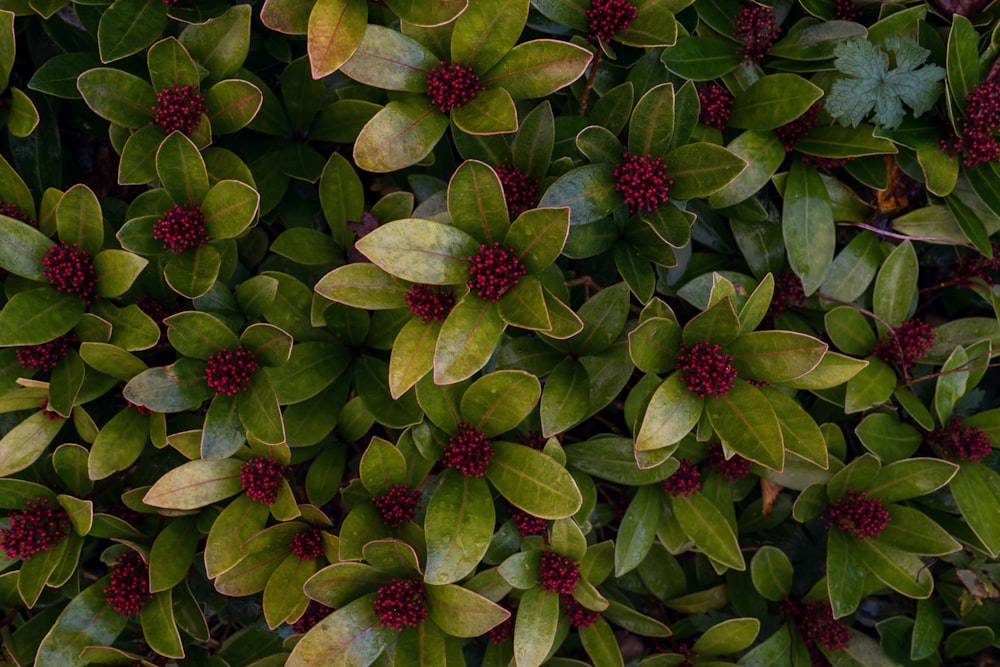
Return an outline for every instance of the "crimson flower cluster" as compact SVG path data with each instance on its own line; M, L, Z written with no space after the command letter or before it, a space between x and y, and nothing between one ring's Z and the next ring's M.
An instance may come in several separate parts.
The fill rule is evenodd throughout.
M453 294L445 288L422 284L414 284L405 296L409 309L425 323L432 320L439 321L444 321L454 306L455 300Z
M992 452L993 442L991 437L983 431L973 426L963 426L961 419L953 418L946 426L932 431L926 435L927 442L938 451L945 458L952 461L961 461L978 462L983 460Z
M592 44L598 41L608 42L618 33L626 29L631 20L635 19L639 10L627 0L592 0L590 8L586 10L589 33L586 40Z
M186 204L180 205L174 204L170 210L164 212L163 216L153 226L153 238L164 243L164 249L173 252L178 253L190 248L196 248L205 244L209 239L205 226L205 219L199 206Z
M878 537L890 520L890 515L879 498L868 498L865 491L848 490L844 496L829 506L823 516L827 529L832 528L855 535L857 541L864 541Z
M745 0L742 5L741 9L734 22L733 35L737 40L744 42L744 48L737 52L744 62L760 62L776 41L778 31L773 10L750 0Z
M544 535L547 529L547 522L544 518L537 517L519 509L511 507L510 512L513 523L521 537L526 537L534 535Z
M322 531L318 528L312 527L305 530L298 532L289 543L289 547L293 554L301 560L312 560L324 557L325 553Z
M779 139L785 147L786 152L790 152L801 140L807 136L810 131L816 124L819 111L819 103L815 103L799 117L775 129L775 132Z
M921 320L915 318L904 322L892 332L881 339L873 350L873 355L885 362L897 365L904 370L908 369L932 347L936 339L936 334L932 327Z
M41 402L39 406L39 410L43 412L49 421L60 419L64 419L64 417L57 412L53 410L49 410L47 406L49 402L48 398L44 398Z
M640 211L654 212L658 207L668 201L668 193L673 181L665 176L666 167L661 158L653 158L650 154L643 157L624 152L622 161L615 165L613 173L615 180L615 191L622 195L632 215Z
M510 218L515 219L523 212L534 207L537 199L537 192L540 181L522 172L512 165L499 165L495 170L502 187Z
M485 90L478 77L470 67L461 66L459 62L449 63L441 61L438 66L432 68L428 74L427 82L428 92L432 105L440 109L440 111L446 113L455 108L459 108L473 99L479 91Z
M837 0L836 4L835 13L836 18L840 20L857 22L860 18L862 14L861 9L851 0Z
M731 458L726 459L721 445L713 444L706 448L707 455L706 460L707 465L716 470L729 481L737 481L747 476L752 466L752 462L735 453Z
M515 627L513 615L505 619L505 620L488 631L488 636L493 643L498 644L508 640L513 636Z
M485 301L496 303L510 289L517 285L520 277L526 274L526 269L513 248L504 251L499 242L495 242L491 245L482 244L476 255L466 259L470 262L469 272L470 278L467 287Z
M698 92L700 104L699 120L704 125L721 130L725 129L729 117L734 103L734 97L725 87L715 83L709 83L701 88Z
M253 501L269 506L275 502L282 478L287 469L272 459L261 457L256 457L241 465L240 472L242 489Z
M452 468L457 470L467 477L481 477L485 476L494 453L491 441L469 424L459 423L455 434L451 435L443 452L442 464L447 468Z
M37 345L21 347L16 349L16 356L21 367L36 369L45 372L53 370L59 361L68 354L73 344L77 342L77 335L71 331L51 341Z
M997 142L995 135L1000 128L1000 84L988 80L976 86L967 96L965 112L960 119L956 119L961 135L959 139L949 127L946 131L951 135L942 142L942 149L954 156L959 156L967 167L996 160L1000 155L1000 146Z
M852 637L846 625L833 617L831 606L824 602L804 603L787 598L779 604L779 611L793 622L802 642L807 646L814 665L830 664L820 650L820 646L827 651L839 651L846 648Z
M222 395L233 396L245 391L258 367L255 356L253 352L238 345L235 350L222 349L209 357L203 378L209 387L214 390L216 396Z
M542 589L548 592L566 595L573 595L580 577L579 566L575 561L554 552L547 551L542 553L540 564L538 570L538 582Z
M9 524L7 528L0 531L0 547L8 559L30 560L36 553L49 551L57 543L67 538L70 521L67 512L60 506L49 507L49 499L38 497L33 500L26 501L24 509L11 509L8 514Z
M599 613L585 607L570 595L560 595L560 600L562 611L567 617L572 627L577 629L589 627L597 622L600 617Z
M56 290L73 295L83 300L89 305L96 296L97 277L93 262L89 254L75 243L69 243L61 241L48 249L43 260L43 275Z
M677 364L681 379L685 382L689 390L703 398L707 396L720 397L726 396L733 385L737 376L737 371L732 365L732 357L722 352L720 345L707 342L694 344L689 350L683 343L679 348Z
M157 93L156 103L152 108L155 115L151 124L159 126L168 134L178 130L189 137L200 126L200 116L206 112L205 97L200 94L195 86L187 85L176 85L171 88L166 88Z
M801 281L794 272L786 271L776 276L774 290L771 303L766 314L772 318L791 308L801 306L806 299Z
M381 515L383 522L387 527L398 528L413 520L421 495L419 491L413 490L404 485L395 485L386 490L382 495L373 498L372 502Z
M701 474L697 467L687 459L678 459L679 467L672 475L663 480L662 487L667 494L673 497L680 496L688 496L699 491L701 487Z
M37 227L37 222L22 212L20 208L15 204L4 201L0 201L0 215L19 220L33 227Z
M110 572L110 584L104 591L107 602L115 611L125 617L138 615L147 602L153 597L149 589L148 565L136 551L129 551L115 559L115 565Z
M421 581L413 579L393 579L392 583L379 588L374 604L374 612L378 617L382 627L386 627L401 631L405 627L415 627L424 621L428 614L426 589Z
M962 280L968 280L972 278L978 278L990 285L994 285L993 278L994 274L1000 270L1000 244L994 243L992 247L992 256L988 257L978 252L966 252L958 258L955 269L955 278Z
M305 612L293 625L293 632L297 634L304 634L321 621L334 610L332 608L314 600L310 600Z

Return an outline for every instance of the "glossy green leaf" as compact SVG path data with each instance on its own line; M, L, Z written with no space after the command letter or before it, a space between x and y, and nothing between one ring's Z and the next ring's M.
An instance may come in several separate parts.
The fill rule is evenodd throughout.
M541 397L540 414L543 436L549 437L563 432L582 421L587 415L590 387L589 377L585 367L574 359L565 359L549 374Z
M458 284L468 280L468 258L474 255L478 249L478 245L472 237L459 229L433 221L414 218L409 218L385 224L364 237L357 244L358 250L388 273L413 282L432 284Z
M933 575L925 568L923 563L918 557L900 550L878 539L873 539L857 543L856 549L862 563L884 584L908 597L919 599L924 599L930 596L934 587Z
M196 359L206 359L223 349L234 350L240 342L237 336L216 316L199 311L185 311L166 318L163 323L167 326L167 336L172 346L182 355Z
M791 590L793 567L787 555L777 547L765 545L758 550L751 559L750 571L754 587L765 599L775 602L779 602L787 597Z
M873 299L873 312L892 326L897 327L908 318L917 296L917 285L918 263L916 253L911 242L905 241L893 250L883 263L876 278Z
M296 645L286 663L290 667L306 667L320 663L338 667L366 667L374 662L378 657L398 635L391 629L381 627L373 607L374 593L354 600L331 614L309 631Z
M741 376L776 383L791 381L806 374L815 368L827 351L827 345L818 339L808 335L782 331L759 331L745 334L723 347L724 352L733 358L733 365Z
M411 97L393 101L376 114L362 129L354 145L354 158L357 165L363 169L378 173L386 173L414 165L424 159L433 149L448 127L448 118L423 98Z
M770 404L759 389L747 383L737 381L726 396L705 399L705 414L722 443L742 456L774 470L781 470L784 463L784 452L783 439L777 416Z
M195 60L208 71L208 75L203 78L202 85L211 85L221 80L232 77L243 64L249 51L251 14L250 7L237 5L228 9L220 15L202 23L188 25L180 34L179 40Z
M485 597L466 588L455 585L447 585L441 586L433 585L427 587L429 616L439 628L452 637L476 637L484 634L507 618L510 612Z
M657 389L651 398L635 443L636 451L648 451L667 447L677 443L693 429L701 417L705 400L689 390L678 373L672 373Z
M997 482L996 473L982 464L968 462L962 465L950 482L950 488L960 511L967 524L992 555L1000 553L1000 486Z
M82 666L86 663L79 655L86 646L111 645L126 626L126 619L108 605L103 591L109 585L109 579L105 577L91 585L74 598L62 611L51 628L42 640L35 658L35 664L41 667L55 667Z
M95 68L81 74L77 83L80 92L88 106L98 115L113 123L132 129L144 127L152 121L154 115L152 108L156 102L155 93L147 82L132 74L109 68Z
M791 267L802 281L803 290L807 296L813 293L823 282L832 263L835 246L835 231L832 208L822 180L816 169L797 160L793 165L785 186L782 219L783 235Z
M455 171L448 186L448 208L452 224L466 233L480 243L490 244L502 240L507 233L509 222L506 203L500 182L495 172L487 165L477 161L470 160L465 162Z
M43 453L65 424L63 419L51 419L43 411L38 410L16 425L0 438L0 477L7 476L25 469L33 464Z
M470 294L456 305L443 324L437 340L434 359L434 381L443 384L456 382L470 377L487 363L495 350L505 326L499 315L497 307Z
M839 618L855 612L865 591L866 569L859 553L856 538L842 531L829 531L827 547L827 584L833 616Z
M804 78L787 72L763 76L743 91L735 96L735 100L728 124L732 127L759 131L773 129L790 122L805 113L823 94L823 90Z
M556 594L543 591L538 586L525 592L518 606L514 634L514 652L518 667L540 667L544 662L555 640L559 622L559 598Z
M514 47L494 66L481 75L481 83L487 87L504 87L514 99L525 99L545 97L577 80L584 72L592 57L586 49L564 41L544 39L539 39L520 43Z
M529 373L517 371L498 371L483 376L471 384L462 396L460 407L463 422L471 425L489 439L515 428L534 408L538 401L541 389L538 379Z
M527 447L506 442L493 442L494 454L486 477L508 501L519 508L537 517L548 519L558 519L571 516L578 511L582 503L582 497L576 483L563 466L545 454Z
M160 37L168 22L166 8L153 0L116 0L101 16L97 32L98 44L101 60L106 63L120 59L143 50Z
M162 141L156 154L156 166L157 174L164 187L176 203L196 206L201 204L209 190L209 180L206 165L197 147L192 140L179 131L175 131Z
M662 502L662 495L655 485L640 486L621 520L615 546L615 576L619 577L635 569L646 557L656 538L656 530L660 521Z
M187 462L163 475L147 492L143 499L145 503L153 506L174 509L197 509L239 493L242 488L239 473L241 462L233 459L217 459L215 460L198 460Z
M745 570L746 566L735 534L732 527L715 505L702 492L688 496L680 495L671 497L670 501L675 517L686 535L708 556L726 566L738 570Z
M739 155L725 148L706 142L696 142L678 147L666 155L664 159L666 165L665 174L674 181L670 187L670 196L679 199L692 199L711 196L733 182L747 167L747 161Z
M207 293L218 277L222 262L221 254L212 245L204 245L198 248L191 248L181 253L173 254L168 261L163 273L164 278L169 286L180 295L190 298L197 298Z

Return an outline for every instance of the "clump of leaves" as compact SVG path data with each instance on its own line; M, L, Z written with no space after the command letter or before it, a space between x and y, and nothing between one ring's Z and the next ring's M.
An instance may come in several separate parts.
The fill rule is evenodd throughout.
M898 127L905 117L904 103L912 109L914 116L919 117L931 108L943 91L942 81L946 74L945 69L937 65L925 63L931 51L920 46L914 40L900 36L891 36L884 41L884 49L864 39L849 40L837 45L834 50L836 70L850 78L841 78L834 82L826 103L826 109L844 126L856 127L870 115L875 123L890 129Z

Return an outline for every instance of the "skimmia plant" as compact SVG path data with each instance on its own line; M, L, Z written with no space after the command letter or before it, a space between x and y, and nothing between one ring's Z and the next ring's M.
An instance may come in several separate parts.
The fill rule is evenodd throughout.
M354 0L0 1L0 329L0 664L63 667L86 665L620 667L986 665L1000 660L1000 455L1000 378L993 360L1000 341L1000 142L1000 9L979 0L787 0Z

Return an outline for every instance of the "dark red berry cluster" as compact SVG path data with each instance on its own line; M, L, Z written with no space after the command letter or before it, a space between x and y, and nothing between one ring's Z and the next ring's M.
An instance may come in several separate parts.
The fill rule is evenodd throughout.
M807 136L810 131L816 124L819 111L819 102L812 105L809 109L797 118L775 129L775 132L785 148L786 152L790 152L801 140Z
M904 370L910 368L918 359L922 358L933 345L936 339L936 334L932 327L921 320L915 318L904 322L891 333L881 339L873 350L873 355L885 362L895 364Z
M967 96L965 113L955 121L959 128L962 137L957 137L949 125L946 131L949 137L942 141L942 149L954 156L959 156L967 167L996 160L1000 155L1000 144L997 143L996 134L1000 127L1000 84L988 80L976 86Z
M30 560L36 553L48 551L58 542L67 538L70 521L67 513L60 505L51 506L47 498L38 497L33 500L26 501L24 509L11 509L8 514L9 524L7 528L0 531L0 547L8 559Z
M665 176L666 167L661 158L653 158L650 154L643 157L624 152L623 161L615 165L613 173L615 181L615 191L622 195L632 215L641 210L651 212L669 200L668 193L673 181Z
M720 444L711 444L706 449L706 464L710 467L717 471L724 477L730 481L737 481L748 475L752 466L752 462L735 453L731 458L727 459Z
M1000 270L1000 244L994 243L992 247L992 256L988 257L978 252L971 251L963 253L957 260L955 270L955 278L961 280L968 280L972 278L978 278L990 285L994 285L994 274Z
M242 465L240 471L242 490L253 500L261 504L270 505L274 503L284 474L288 469L271 459L263 457L255 457Z
M862 12L860 8L851 0L836 0L835 17L840 20L856 22L860 19Z
M0 215L19 220L33 227L37 227L37 222L22 212L20 208L16 205L5 201L0 201Z
M325 554L324 542L321 529L313 527L297 532L289 544L289 547L293 554L301 560L313 560L323 557Z
M520 277L526 274L526 269L512 248L505 251L497 241L491 245L483 244L475 256L467 258L470 263L469 270L470 279L467 284L468 288L483 300L496 303L510 289L517 285Z
M153 596L149 589L148 565L138 553L131 550L115 559L115 565L110 572L110 584L104 591L107 602L115 611L125 617L139 614L145 605Z
M209 387L214 390L216 396L222 395L233 396L245 391L258 367L255 356L253 352L238 345L235 350L222 349L209 357L203 378Z
M149 415L153 414L153 410L143 405L134 403L127 399L126 400L128 407L134 408L138 412L143 415Z
M411 311L426 323L431 320L444 321L454 306L455 302L454 296L448 289L430 285L414 284L404 297Z
M546 438L540 433L536 431L530 431L523 435L520 439L521 444L540 451L544 449L548 439ZM559 436L561 440L561 435Z
M879 498L868 498L865 491L848 490L845 495L829 506L823 516L825 522L828 529L832 528L855 535L856 539L860 541L877 538L890 520L890 515Z
M53 410L49 410L47 406L49 402L48 398L44 398L41 402L39 406L39 410L43 412L49 421L60 419L65 419L62 415L57 412Z
M52 370L57 365L58 361L68 354L73 344L77 342L77 335L71 331L51 341L37 345L16 348L16 356L22 368L31 368L47 372Z
M767 314L772 318L777 316L791 308L801 306L806 300L801 281L794 272L788 271L776 275L773 296Z
M404 485L395 485L386 490L382 495L373 498L372 502L381 515L383 522L387 527L398 528L413 520L421 495L419 491L413 490Z
M473 427L467 424L461 423L457 425L455 434L451 435L443 451L442 464L447 468L455 469L468 477L484 477L488 469L494 452L491 441Z
M190 248L197 248L205 244L209 239L205 226L205 219L199 206L187 204L180 205L174 204L170 210L164 212L163 217L156 221L153 228L153 237L163 243L165 250L178 253Z
M513 636L515 627L513 615L505 619L505 620L488 631L488 636L493 643L498 644L508 640Z
M518 532L522 537L526 537L534 535L545 535L547 528L547 521L542 518L534 516L522 510L512 507L510 511L513 523Z
M293 632L297 634L303 634L307 632L330 614L334 609L314 600L310 600L305 612L293 625Z
M478 92L485 89L471 67L462 67L459 62L449 63L441 61L438 66L432 68L428 74L427 81L428 93L431 103L445 113L462 106L475 98Z
M155 299L148 295L143 295L136 303L139 309L161 326L164 319L182 310L179 305L175 303L166 303Z
M734 97L724 86L714 83L709 83L698 90L700 105L699 119L702 124L721 130L725 129L729 117L734 103Z
M638 15L638 9L627 0L592 0L590 8L586 10L589 33L586 40L591 43L596 43L598 39L604 42L608 42L618 33L627 29L628 25Z
M537 192L540 181L522 172L512 165L499 165L495 170L501 183L510 218L515 219L525 211L535 207L537 200Z
M157 93L156 103L152 108L155 116L151 124L159 126L168 134L178 130L189 137L200 126L200 116L206 112L205 97L200 94L197 87L189 85L176 85L171 88L166 88Z
M829 170L841 167L853 158L834 158L809 155L802 155L802 162L814 166L819 169Z
M701 397L709 396L720 397L726 396L734 384L738 373L732 365L732 357L721 352L721 346L707 342L702 342L694 345L689 349L682 344L679 349L677 367L688 389Z
M952 461L968 461L975 462L982 461L992 452L993 444L992 438L985 432L973 426L963 426L961 419L953 418L946 426L932 431L926 435L927 442L939 452L942 457Z
M757 63L765 56L776 41L778 31L773 10L750 0L745 0L734 23L733 36L744 43L744 48L737 52L745 62L750 61Z
M662 485L663 490L669 495L673 497L682 496L689 496L699 491L701 487L701 476L700 472L696 466L686 459L678 459L680 466L673 474L663 480Z
M822 602L804 603L787 598L779 604L779 611L794 624L800 639L808 647L813 665L826 665L830 664L819 648L832 652L845 649L852 638L850 632L844 623L834 618L829 604Z
M54 245L47 250L43 262L43 275L55 289L75 296L83 300L89 305L95 297L97 281L95 269L90 255L75 243L70 244L63 241Z
M573 595L580 577L579 566L575 561L554 552L547 551L542 553L540 564L538 570L538 583L543 590L552 593Z
M382 627L387 627L400 631L405 627L415 627L424 621L428 614L426 605L427 597L426 590L422 581L411 579L394 579L391 584L379 588L374 604L374 612L378 617Z
M589 627L596 623L600 617L599 613L585 607L570 595L560 595L561 608L564 614L568 619L572 627L577 629Z

